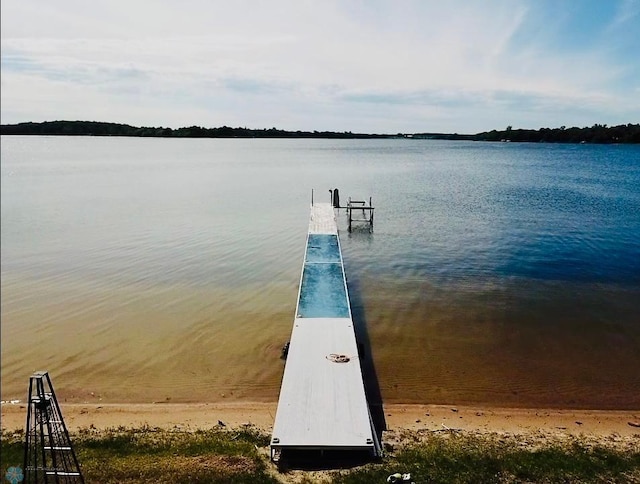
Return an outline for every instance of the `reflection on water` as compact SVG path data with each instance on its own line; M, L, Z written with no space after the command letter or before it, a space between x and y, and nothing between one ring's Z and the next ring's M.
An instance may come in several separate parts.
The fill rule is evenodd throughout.
M279 351L291 332L304 252L311 187L322 200L323 189L338 186L343 196L372 197L377 214L374 233L340 231L354 318L367 335L383 400L389 402L462 403L620 408L640 407L640 244L640 147L561 146L394 140L340 141L318 140L171 140L104 138L2 137L2 399L23 398L29 375L37 369L50 371L60 397L69 401L213 401L222 399L277 400L283 367ZM340 214L341 228L346 228L345 214Z

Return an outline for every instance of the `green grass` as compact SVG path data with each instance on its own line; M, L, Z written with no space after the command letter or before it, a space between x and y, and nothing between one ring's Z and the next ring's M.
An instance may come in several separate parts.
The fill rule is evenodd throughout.
M188 482L193 483L273 483L277 481L268 474L267 463L257 450L269 444L269 438L249 428L232 431L217 429L184 432L143 427L138 429L119 428L100 432L88 428L71 437L86 482L113 483L129 482L134 483ZM3 434L1 451L2 477L9 466L22 465L23 439L22 433Z
M411 443L390 449L380 461L351 469L328 472L331 482L349 484L385 482L390 473L409 472L416 483L584 483L640 482L640 438L613 445L604 440L595 443L586 439L542 440L534 444L523 442L516 437L506 437L495 434L431 433L420 435L407 433L402 441ZM73 444L82 467L86 482L115 483L121 482L142 483L163 482L220 483L225 482L243 483L313 482L315 475L297 471L279 475L268 459L269 437L249 427L233 430L215 428L196 431L164 430L144 427L136 429L120 428L103 431L86 429L72 435ZM0 452L2 479L9 466L22 466L23 446L23 432L9 433L4 432Z
M616 448L599 445L594 446L579 439L567 441L555 441L533 448L521 445L515 437L507 438L495 435L433 434L424 442L413 444L385 457L380 464L372 464L349 473L335 476L333 482L347 484L384 482L389 474L397 472L410 473L415 483L508 483L533 482L537 483L580 482L605 483L618 482L623 483L640 482L640 437L635 447Z

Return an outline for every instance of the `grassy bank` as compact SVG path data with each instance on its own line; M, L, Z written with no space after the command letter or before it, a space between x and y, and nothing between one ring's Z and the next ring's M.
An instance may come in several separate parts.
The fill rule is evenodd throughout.
M190 482L195 483L229 482L242 483L308 482L365 483L385 482L389 474L397 472L410 473L416 483L487 482L640 482L640 439L621 441L602 439L595 441L586 438L544 439L492 434L404 432L386 445L386 455L382 460L362 466L340 470L279 472L268 460L268 436L250 427L230 430L220 428L194 431L164 430L145 427L136 429L119 428L106 431L84 430L71 436L87 482L112 483ZM9 466L22 465L23 435L18 433L2 433L1 456L3 478Z
M265 472L267 464L257 450L268 446L269 438L249 428L232 431L220 429L189 431L191 432L164 430L145 427L137 429L121 428L98 432L89 428L71 436L72 440L86 483L142 483L171 482L211 483L220 482L255 483L268 483L277 482ZM23 439L22 432L2 436L2 476L10 465L22 465Z

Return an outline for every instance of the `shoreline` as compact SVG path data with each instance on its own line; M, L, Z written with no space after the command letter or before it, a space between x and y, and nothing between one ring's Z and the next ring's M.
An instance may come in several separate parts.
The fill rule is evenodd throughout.
M383 406L387 432L454 431L485 433L528 434L539 433L556 436L585 436L599 437L616 436L640 439L640 410L590 410L518 408L413 404L390 404ZM188 431L209 428L223 425L232 428L250 425L265 433L271 434L277 406L277 402L183 403L131 404L62 403L61 408L68 430L72 432L85 428L104 430L121 427L132 428L147 426ZM26 405L22 403L3 403L1 407L2 431L9 432L24 429L26 418Z

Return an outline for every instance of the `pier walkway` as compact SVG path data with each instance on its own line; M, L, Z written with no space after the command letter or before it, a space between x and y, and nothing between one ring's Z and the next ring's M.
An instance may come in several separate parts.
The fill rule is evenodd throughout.
M281 452L289 450L368 450L372 456L379 455L380 447L371 419L366 397L352 318L334 209L330 203L312 205L305 256L300 283L297 307L282 383L271 443L271 458L277 461Z

